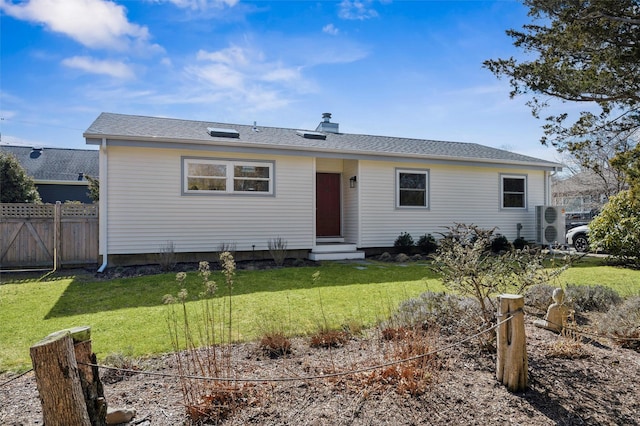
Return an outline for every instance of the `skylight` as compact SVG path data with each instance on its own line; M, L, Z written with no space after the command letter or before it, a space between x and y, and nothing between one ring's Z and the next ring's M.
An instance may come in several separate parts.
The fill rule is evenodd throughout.
M213 137L222 137L235 138L239 138L239 133L238 131L234 129L222 128L218 128L208 127L207 130L208 134Z
M318 139L325 140L326 138L326 134L318 132L298 130L296 133L300 136L307 139Z

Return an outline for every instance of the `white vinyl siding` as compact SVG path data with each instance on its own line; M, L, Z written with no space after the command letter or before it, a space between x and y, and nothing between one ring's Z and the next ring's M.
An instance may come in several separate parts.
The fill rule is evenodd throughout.
M361 247L391 247L396 238L403 232L409 232L416 241L421 235L432 233L437 239L448 230L444 227L459 223L473 224L485 228L499 227L497 232L505 235L511 241L517 237L517 224L522 223L521 236L529 240L535 240L535 212L531 209L518 209L500 210L498 180L499 174L521 175L528 174L527 206L531 206L544 204L545 173L541 171L465 166L455 166L424 164L360 161L358 181L360 206L359 214L361 235ZM396 207L395 195L395 169L428 169L429 173L429 209L400 209Z
M314 176L312 172L313 158L301 157L229 153L208 153L167 149L122 147L109 146L108 151L108 253L116 254L155 253L168 241L173 241L177 252L214 252L224 243L235 244L238 251L266 250L269 239L282 237L291 249L312 248L314 231L313 214L313 192ZM183 192L182 157L204 157L275 163L273 196L263 197L227 195L184 197Z
M344 165L342 188L343 196L343 236L346 242L354 243L360 246L359 231L359 178L358 161L352 160L345 160ZM349 179L352 175L356 177L356 183L354 188L350 188Z

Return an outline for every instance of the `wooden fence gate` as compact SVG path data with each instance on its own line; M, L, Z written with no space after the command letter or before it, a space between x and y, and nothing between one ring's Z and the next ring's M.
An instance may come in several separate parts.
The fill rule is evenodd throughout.
M0 268L7 269L45 267L57 268L64 266L98 263L98 206L93 204L31 204L1 203L0 208Z

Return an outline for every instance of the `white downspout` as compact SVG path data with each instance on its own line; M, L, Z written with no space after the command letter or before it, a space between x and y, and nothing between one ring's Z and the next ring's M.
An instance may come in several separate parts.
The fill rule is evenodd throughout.
M107 245L107 233L108 229L107 222L107 186L108 182L107 169L108 162L106 138L102 138L102 143L100 148L99 183L99 250L103 257L103 264L99 267L98 272L101 273L106 269L108 261Z
M545 203L543 204L550 206L552 202L552 201L551 178L557 175L558 171L555 167L554 170L549 172L550 171L545 171Z

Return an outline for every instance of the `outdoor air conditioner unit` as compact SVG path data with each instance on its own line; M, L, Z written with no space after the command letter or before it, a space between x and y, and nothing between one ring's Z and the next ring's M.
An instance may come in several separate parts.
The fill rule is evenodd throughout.
M536 236L538 244L546 245L565 244L565 219L563 210L561 207L551 206L536 206Z

